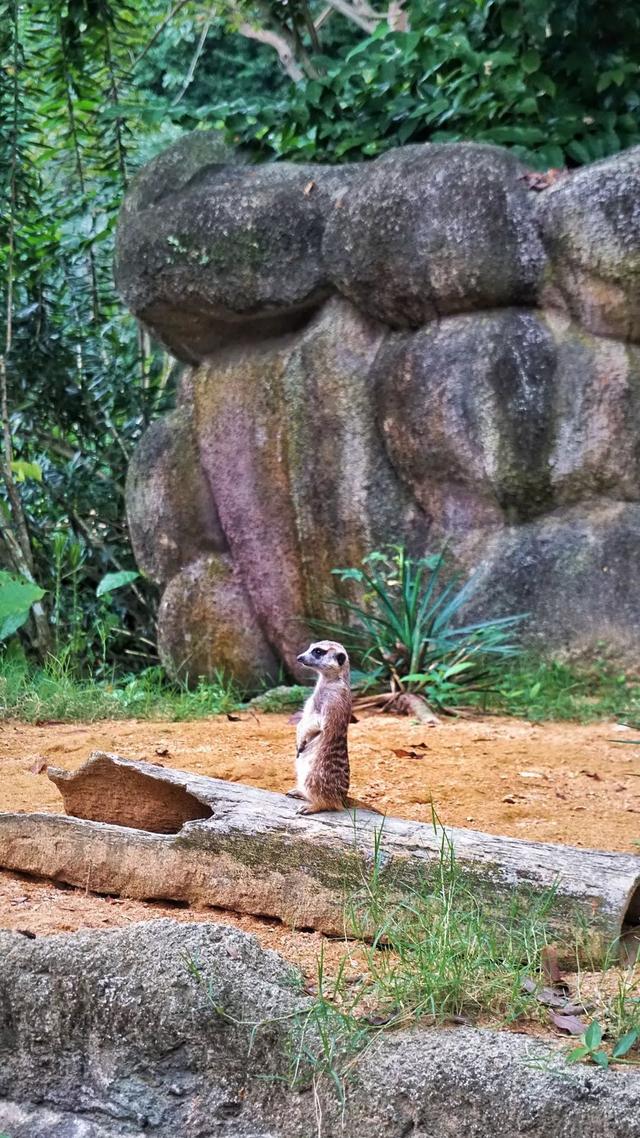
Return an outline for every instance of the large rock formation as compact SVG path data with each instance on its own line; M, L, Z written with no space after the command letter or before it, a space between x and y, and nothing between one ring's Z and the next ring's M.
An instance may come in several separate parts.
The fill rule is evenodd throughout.
M160 615L160 650L169 670L194 677L224 666L249 683L285 664L291 672L310 617L321 615L333 567L355 564L370 549L397 541L420 553L447 538L461 566L481 570L474 615L528 611L528 637L548 652L588 656L596 651L636 663L640 616L640 148L568 175L542 192L534 192L519 161L501 148L466 143L401 147L370 163L332 167L279 164L254 168L224 149L215 133L190 135L143 170L123 206L118 235L117 278L124 299L138 318L191 370L183 377L176 411L148 431L132 464L127 492L131 533L139 565L165 589Z

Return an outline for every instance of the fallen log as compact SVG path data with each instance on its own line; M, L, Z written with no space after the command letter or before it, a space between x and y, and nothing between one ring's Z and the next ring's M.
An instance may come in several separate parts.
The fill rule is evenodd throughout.
M554 890L550 918L560 941L575 943L576 936L591 958L601 958L625 927L640 924L640 857L533 842L379 816L365 811L299 816L296 803L280 794L97 752L76 773L50 768L49 776L60 790L67 814L0 814L0 867L65 882L94 892L147 900L170 900L278 918L291 925L337 935L345 933L345 900L365 888L374 868L381 885L397 893L413 889L428 877L453 848L458 865L480 894L504 903L519 888L536 899Z

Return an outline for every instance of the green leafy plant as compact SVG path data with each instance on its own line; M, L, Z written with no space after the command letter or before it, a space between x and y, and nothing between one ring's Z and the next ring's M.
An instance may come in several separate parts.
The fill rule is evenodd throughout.
M0 570L0 641L4 641L26 623L29 617L32 605L44 596L44 590L26 578L11 574L4 570Z
M581 1044L570 1051L567 1057L570 1062L576 1062L586 1059L601 1067L609 1067L609 1055L601 1046L603 1035L603 1028L597 1020L593 1020L583 1035Z
M399 30L382 17L339 49L323 46L318 55L308 41L309 61L299 56L304 75L273 99L242 97L213 108L212 118L233 136L272 155L337 161L362 155L373 156L405 142L472 140L507 145L537 168L580 165L614 153L640 140L638 78L640 59L640 15L637 10L608 10L606 22L597 0L577 0L565 5L556 0L539 0L528 5L477 0L434 0L406 5L407 27Z
M220 672L208 681L202 680L192 689L168 681L161 667L157 666L135 673L92 679L79 676L73 660L63 651L58 656L50 655L43 666L34 665L25 655L21 646L15 638L6 647L0 657L0 719L17 718L24 722L52 721L63 722L94 722L106 719L136 718L179 721L192 720L237 710L243 702L244 694L230 678Z
M333 570L342 585L356 585L356 600L341 595L335 598L336 609L348 619L345 627L331 624L324 626L344 642L359 668L367 671L366 686L389 687L388 706L402 709L407 696L417 696L441 706L458 702L467 693L485 688L495 682L497 666L518 653L519 649L514 636L524 617L516 615L464 624L461 618L463 610L472 598L477 582L474 575L462 585L460 573L449 572L446 549L435 555L411 558L402 546L394 546L385 552L372 552L359 567Z
M626 1059L640 1038L640 1027L634 1026L613 1041L610 1052L603 1046L604 1032L602 1024L597 1020L593 1020L581 1038L580 1044L569 1052L567 1056L568 1061L573 1063L582 1061L591 1062L602 1068L608 1068L611 1062Z
M134 570L123 570L113 573L109 573L104 576L100 582L96 590L96 596L100 597L132 583L140 577L140 573Z
M471 697L474 703L482 710L490 710L533 720L577 720L585 722L606 718L614 718L626 721L640 712L640 681L632 674L621 673L604 660L595 659L586 666L576 666L556 661L542 661L526 655L511 662L498 678L494 689Z

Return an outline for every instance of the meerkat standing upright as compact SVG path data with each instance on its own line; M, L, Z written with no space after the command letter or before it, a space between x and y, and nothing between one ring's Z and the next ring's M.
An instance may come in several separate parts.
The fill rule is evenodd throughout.
M348 803L350 772L347 742L347 735L352 712L349 658L342 644L329 641L318 641L297 657L299 662L316 672L318 677L314 691L305 704L296 732L296 788L289 796L305 799L305 804L300 809L300 813L309 814L330 810L343 810Z

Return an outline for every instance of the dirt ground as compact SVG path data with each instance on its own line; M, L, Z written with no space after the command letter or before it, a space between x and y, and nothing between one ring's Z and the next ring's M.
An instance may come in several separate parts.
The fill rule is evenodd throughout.
M615 724L536 724L505 718L446 719L434 728L415 724L407 719L375 716L351 726L352 794L389 814L429 822L433 802L442 823L537 840L636 853L640 839L640 749L615 743L633 737L633 733ZM0 725L0 811L57 811L62 807L59 792L46 776L45 764L76 769L94 749L113 751L127 757L281 791L292 786L294 728L286 715L242 715L238 722L222 717L185 723L118 721L88 725L47 723L36 727L11 721ZM314 971L320 936L293 932L273 922L211 911L197 912L174 907L98 897L9 874L0 874L0 928L17 928L38 934L88 927L105 928L158 917L222 920L257 934L264 946L277 949L308 972ZM339 958L346 946L335 941L326 951ZM353 968L359 968L357 947L352 948Z

